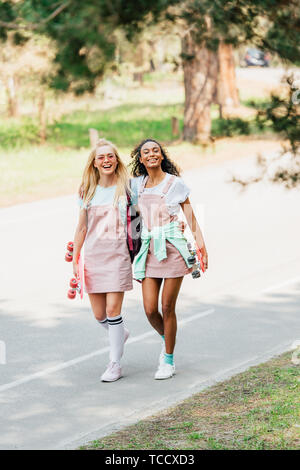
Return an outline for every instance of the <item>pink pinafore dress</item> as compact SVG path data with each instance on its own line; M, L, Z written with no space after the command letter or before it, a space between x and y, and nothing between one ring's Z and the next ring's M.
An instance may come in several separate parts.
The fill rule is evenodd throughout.
M84 249L84 263L85 287L87 293L95 293L124 292L132 289L132 268L126 238L125 228L121 218L119 207L115 207L112 203L103 205L91 205L87 207L88 228L85 240Z
M170 215L168 209L166 201L166 196L175 178L176 177L172 175L165 184L161 194L149 194L144 192L145 186L149 177L147 175L142 182L139 190L138 199L138 204L141 214L143 222L148 230L153 230L154 227L158 226L162 226L178 220L177 215ZM175 246L168 241L166 241L166 246L167 258L159 262L154 253L154 240L151 239L148 253L146 261L146 268L145 277L154 278L174 278L181 277L191 272L191 269L187 267L185 260Z

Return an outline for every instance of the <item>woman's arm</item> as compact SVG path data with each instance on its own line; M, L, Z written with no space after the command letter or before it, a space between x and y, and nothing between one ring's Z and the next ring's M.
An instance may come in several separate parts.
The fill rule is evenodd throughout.
M86 236L87 230L87 212L85 209L81 209L80 212L79 216L79 220L75 233L74 237L73 260L73 270L74 276L77 276L78 272L78 261L81 249L83 245Z
M205 271L208 267L208 256L203 236L199 225L196 218L191 204L188 197L183 203L179 203L183 211L188 224L190 228L196 243L200 250L203 260Z

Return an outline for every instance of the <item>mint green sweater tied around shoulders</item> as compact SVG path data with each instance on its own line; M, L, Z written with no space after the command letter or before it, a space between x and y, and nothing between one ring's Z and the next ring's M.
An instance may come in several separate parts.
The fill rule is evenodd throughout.
M184 259L188 268L193 267L188 261L190 253L187 247L187 241L178 226L178 221L161 226L154 227L150 232L144 225L141 233L142 245L140 250L135 259L134 270L134 278L137 280L141 280L145 278L146 262L151 238L154 238L154 254L159 262L167 258L166 245L166 240L176 247Z

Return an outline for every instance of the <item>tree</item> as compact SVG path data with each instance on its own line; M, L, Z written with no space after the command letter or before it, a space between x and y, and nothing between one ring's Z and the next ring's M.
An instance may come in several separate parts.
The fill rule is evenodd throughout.
M57 71L53 84L56 88L77 92L92 91L114 59L116 43L115 32L121 27L126 33L128 38L134 38L134 34L163 19L177 25L181 30L183 48L182 55L186 94L184 135L187 140L206 142L210 136L210 114L207 109L216 97L222 106L230 100L235 101L233 66L229 58L232 47L251 42L257 46L277 54L281 57L294 62L299 60L299 5L297 0L213 0L155 0L114 0L88 0L84 3L79 0L66 0L54 6L52 0L25 0L21 1L7 0L5 8L0 6L4 13L3 19L0 23L0 35L4 36L7 29L32 28L48 35L56 41L57 49L55 60ZM219 73L229 78L229 86L224 86L224 79L218 80Z
M217 84L217 98L216 100L220 107L220 116L223 117L227 115L228 111L232 108L238 107L240 103L236 79L235 64L233 52L233 45L225 43L224 41L220 41L218 49L218 56L219 70Z
M227 106L238 105L238 98L232 53L233 48L250 41L260 47L277 53L283 58L294 61L299 60L299 4L294 0L290 2L283 0L275 2L271 0L239 1L229 1L221 0L212 2L204 0L187 0L182 7L177 7L172 20L183 22L184 35L182 57L185 76L186 101L185 106L184 133L185 139L197 142L209 142L211 121L210 112L210 104L214 101L220 105L222 111L226 111ZM197 100L201 102L196 104Z
M187 33L182 41L182 54L184 75L185 95L184 128L184 140L207 142L211 132L211 121L210 114L211 104L216 93L218 70L218 60L216 52L208 49L205 45L199 45L193 38L192 33Z
M56 75L53 81L53 86L64 91L70 90L78 94L88 91L92 92L104 73L114 62L117 39L115 34L120 27L126 30L127 36L132 38L134 33L141 31L141 22L151 13L152 22L157 23L160 15L167 5L172 5L180 0L157 0L153 2L146 0L114 0L89 0L85 2L78 0L63 0L53 5L53 0L25 0L21 1L7 0L5 6L0 4L0 36L5 37L7 30L19 31L30 29L49 36L57 42L57 53L54 60L56 67Z
M27 90L39 96L39 117L40 123L44 120L45 98L45 89L47 89L47 82L53 71L52 59L54 56L55 50L49 39L30 33L26 33L26 41L21 41L16 45L12 32L8 32L4 46L0 50L0 77L6 89L7 99L7 113L9 117L17 117L19 108L19 88L23 83L27 83Z

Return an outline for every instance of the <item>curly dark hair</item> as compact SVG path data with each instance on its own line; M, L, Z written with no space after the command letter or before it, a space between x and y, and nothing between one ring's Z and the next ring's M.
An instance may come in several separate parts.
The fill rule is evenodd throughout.
M131 153L131 158L132 160L129 166L130 166L132 175L135 177L143 175L148 175L147 171L145 167L139 160L141 156L141 149L144 144L148 142L155 142L160 148L161 152L164 157L162 161L161 167L164 172L177 176L180 176L180 172L179 170L169 157L166 149L158 142L154 139L148 138L139 143L134 149Z

